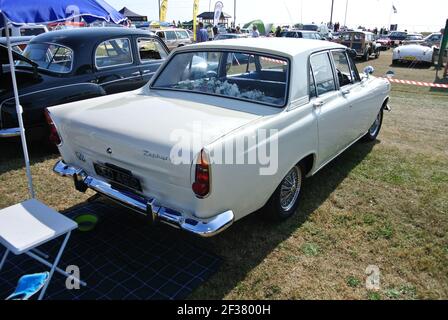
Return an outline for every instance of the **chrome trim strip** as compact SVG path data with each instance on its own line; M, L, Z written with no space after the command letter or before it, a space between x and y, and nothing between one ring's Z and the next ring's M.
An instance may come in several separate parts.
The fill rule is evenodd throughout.
M9 128L7 129L0 129L0 138L8 138L13 137L20 136L20 128Z
M53 171L57 174L64 177L74 177L83 183L88 187L129 208L142 214L151 215L152 220L157 220L172 226L192 233L202 237L211 237L223 231L231 225L234 221L234 213L230 210L221 213L210 219L200 219L195 217L191 217L175 210L157 205L157 199L148 198L126 191L122 191L114 188L108 183L87 175L82 169L65 164L63 160L59 160L54 166Z

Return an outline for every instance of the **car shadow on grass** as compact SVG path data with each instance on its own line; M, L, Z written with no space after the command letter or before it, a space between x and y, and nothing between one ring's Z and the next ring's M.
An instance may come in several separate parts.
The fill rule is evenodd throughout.
M399 63L393 64L393 63L388 66L391 68L408 69L427 70L428 70L432 68L432 64L428 63L408 63L402 62L404 63Z
M21 142L19 138L6 139L0 140L0 175L12 170L17 170L25 167L23 150ZM31 165L43 162L50 159L58 159L59 154L56 148L42 142L36 141L37 142L28 143L28 151Z
M314 176L306 180L298 212L288 220L278 224L273 224L263 220L261 216L256 212L237 222L227 230L212 239L201 239L185 235L200 246L223 257L224 261L222 269L212 279L197 290L193 295L192 299L222 299L244 279L250 271L262 263L265 258L304 224L310 216L324 203L356 166L371 152L376 143L357 143L350 148Z

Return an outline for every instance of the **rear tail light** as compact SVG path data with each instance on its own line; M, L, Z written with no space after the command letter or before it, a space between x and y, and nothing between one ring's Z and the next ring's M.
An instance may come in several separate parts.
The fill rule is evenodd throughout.
M47 108L46 108L44 112L45 117L50 130L50 134L49 139L50 141L58 146L62 143L62 140L52 119L50 113Z
M192 189L198 198L203 198L207 196L210 192L210 163L209 158L204 148L199 154L196 162L195 173L195 180L192 185Z

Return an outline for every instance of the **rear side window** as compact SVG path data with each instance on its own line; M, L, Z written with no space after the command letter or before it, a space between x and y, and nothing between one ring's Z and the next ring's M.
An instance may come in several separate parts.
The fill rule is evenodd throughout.
M151 61L164 59L168 56L164 49L158 41L154 39L150 39L139 38L137 41L138 48L139 52L139 55L141 62L145 63L146 62L151 62Z
M189 36L187 32L183 31L177 31L175 32L176 34L178 39L183 39L181 40L189 39Z
M2 28L1 35L1 37L6 37L6 29L4 28ZM8 27L9 35L12 36L12 30L13 29L9 28Z
M319 96L332 91L336 90L332 66L327 52L312 55L310 61L314 77L316 83L315 84L317 89L317 93Z
M302 34L304 39L316 39L314 38L312 33L304 33Z
M97 48L95 54L95 63L98 68L103 68L121 65L132 64L133 61L130 43L129 39L125 38L126 39L112 39L101 43Z

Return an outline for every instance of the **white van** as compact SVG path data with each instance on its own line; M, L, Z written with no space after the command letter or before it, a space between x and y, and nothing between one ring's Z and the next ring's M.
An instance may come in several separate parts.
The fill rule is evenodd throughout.
M9 27L10 35L11 36L15 37L26 36L35 36L44 33L48 32L48 28L44 25L25 25L21 26L17 26ZM6 32L5 28L1 28L1 37L6 37Z

